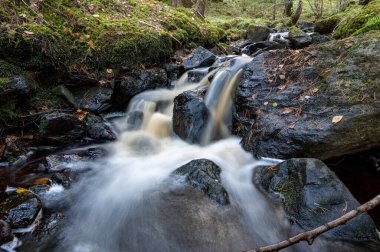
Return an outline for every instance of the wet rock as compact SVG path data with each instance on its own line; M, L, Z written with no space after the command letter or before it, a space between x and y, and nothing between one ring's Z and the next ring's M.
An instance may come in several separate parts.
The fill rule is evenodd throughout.
M291 30L289 33L289 35L288 39L289 39L291 43L293 48L298 49L300 49L306 47L310 45L312 41L312 37L306 33L301 31L295 31Z
M255 42L264 41L268 38L270 31L270 30L268 27L260 25L251 25L248 29L246 38L252 42Z
M188 72L188 81L192 83L197 83L201 81L208 73L208 68L204 68L200 69L196 69L190 70Z
M259 156L282 158L303 157L312 157L324 160L330 158L371 149L380 145L380 101L372 95L380 92L379 80L380 70L377 66L380 64L380 41L378 37L371 35L364 35L360 37L355 37L340 41L333 41L301 50L293 55L294 51L282 50L263 53L255 58L246 67L236 93L233 132L243 138L242 143L244 148ZM286 66L281 63L284 58L288 59ZM334 124L333 119L342 119Z
M227 193L221 183L221 176L220 178L221 169L216 164L209 160L205 159L197 159L199 160L194 160L184 165L177 169L174 173L178 175L185 175L188 183L195 188L202 191L211 199L215 201L221 205L229 205L229 198Z
M175 97L174 101L173 118L173 129L176 134L181 138L192 143L196 143L200 142L204 131L207 125L209 116L209 112L204 102L203 98L206 92L206 88L200 89L187 91Z
M325 35L322 35L318 33L315 33L311 34L312 39L311 44L319 44L331 41L332 40L334 40L330 37Z
M21 97L25 96L29 94L31 89L31 83L23 77L21 76L14 76L14 77L7 79L8 83L1 84L0 89L0 97L1 99L5 99L10 96L16 96Z
M322 161L314 159L292 159L281 163L274 167L262 167L256 170L254 176L254 182L260 186L273 197L279 199L282 203L288 218L304 230L310 230L331 221L356 208L360 205L345 186L338 178ZM326 232L323 236L336 239L344 239L356 241L373 240L378 240L375 224L367 214L362 214L343 225Z
M314 30L314 23L310 22L303 22L299 24L298 27L300 29L305 32L313 32Z
M242 51L242 53L244 53L248 55L257 55L258 52L263 52L269 50L284 49L288 47L288 46L285 42L283 43L275 41L260 41L262 42L257 42L249 45L245 47Z
M194 68L211 66L214 62L216 60L216 56L214 54L202 47L199 47L193 51L192 54L183 60L183 65L186 70L192 69Z
M169 80L173 81L178 79L180 75L180 66L176 64L172 63L171 63L163 65L165 70L166 70Z
M0 245L11 241L13 240L13 236L11 227L9 223L3 220L0 220Z
M119 77L115 81L115 85L114 90L111 97L111 103L116 107L125 109L128 103L132 98L134 96L144 91L159 88L163 88L168 86L168 79L167 74L165 70L160 68L153 68L149 69L137 69L130 71L126 73L121 73Z
M56 144L66 144L71 143L76 140L78 140L84 136L84 130L83 123L77 119L76 115L65 113L52 113L42 117L40 122L39 129L39 136L40 140L47 143Z
M59 172L61 173L54 173L51 178L51 180L53 183L61 185L66 188L69 188L71 184L70 177L67 173L63 172Z
M51 155L46 157L47 169L50 172L61 172L65 170L65 169L69 169L71 168L71 164L76 163L77 163L83 160L83 158L78 155L74 154L64 154L62 155Z
M19 194L13 195L7 198L4 202L0 203L0 215L10 224L12 228L25 228L32 224L36 218L42 207L40 200L36 196L31 193L23 193Z
M111 129L107 124L101 117L93 115L88 115L85 122L86 126L86 130L87 136L95 140L102 141L111 141L116 139L115 135Z

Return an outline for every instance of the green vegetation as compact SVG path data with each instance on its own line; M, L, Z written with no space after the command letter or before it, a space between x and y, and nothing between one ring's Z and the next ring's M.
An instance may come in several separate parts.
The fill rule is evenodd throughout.
M334 38L344 38L353 35L355 35L373 30L378 30L380 25L380 1L376 0L371 2L358 11L350 13L347 17L343 19L337 28L334 33Z
M0 56L10 62L28 69L50 67L72 71L79 70L103 70L107 68L116 68L122 64L152 64L161 62L172 55L176 47L182 46L191 42L211 46L217 43L224 36L223 31L196 18L190 11L180 8L174 9L162 3L151 0L146 1L134 0L85 0L81 1L61 0L47 0L39 2L39 9L33 10L23 0L5 0L0 3L1 14L0 19Z

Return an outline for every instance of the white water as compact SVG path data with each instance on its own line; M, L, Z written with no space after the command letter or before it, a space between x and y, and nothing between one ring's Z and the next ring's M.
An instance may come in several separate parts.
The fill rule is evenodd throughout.
M184 84L187 78L180 80L173 90L160 90L148 91L137 96L131 101L128 112L139 111L145 113L139 130L125 131L128 126L125 119L118 121L117 126L121 133L117 141L107 146L111 154L106 159L93 163L94 174L77 185L75 189L74 206L68 216L70 223L62 234L63 240L56 251L88 252L105 251L241 251L276 242L289 237L289 227L281 210L274 208L251 182L254 168L260 165L269 165L271 161L258 161L242 149L237 138L229 136L210 144L202 146L189 144L177 138L172 132L171 121L174 97L185 90L208 84L208 75L199 85ZM202 193L186 185L184 178L171 175L174 170L192 160L201 158L210 159L222 168L222 182L228 192L231 202L230 206L219 206ZM217 113L225 113L217 106L221 99L225 109L232 104L228 98L232 89L223 85L238 81L234 78L244 64L231 68L227 68L215 76L205 102L213 112L213 118L218 117ZM310 247L296 246L289 250L306 251L312 251ZM222 119L219 123L213 122L213 128L225 123ZM320 246L314 246L315 251L320 251ZM225 79L224 83L219 83L220 79Z

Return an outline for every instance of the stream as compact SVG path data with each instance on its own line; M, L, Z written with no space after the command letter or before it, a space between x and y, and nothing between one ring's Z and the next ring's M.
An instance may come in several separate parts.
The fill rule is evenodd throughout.
M229 126L231 122L232 96L234 88L238 82L244 66L252 59L242 56L233 59L218 70L211 71L199 83L189 83L186 74L175 83L172 89L159 89L144 92L134 97L130 103L126 115L111 122L118 137L116 141L102 146L109 154L95 161L73 162L69 166L74 170L84 170L90 168L69 190L59 190L60 197L50 204L57 204L65 200L70 202L70 206L65 212L66 217L58 234L45 243L34 247L29 244L22 246L22 251L68 251L72 252L129 251L242 251L278 242L298 232L290 225L281 207L275 204L252 184L252 175L255 167L272 165L282 161L268 158L257 160L240 146L240 139L229 134ZM172 130L173 98L187 90L201 88L209 85L204 101L211 113L211 117L200 144L190 144L178 138ZM229 196L230 205L222 206L211 200L202 192L190 186L183 176L174 173L176 169L193 160L201 158L211 160L221 168L221 181ZM283 251L361 251L360 247L346 242L328 241L319 237L312 246L302 243L291 247Z

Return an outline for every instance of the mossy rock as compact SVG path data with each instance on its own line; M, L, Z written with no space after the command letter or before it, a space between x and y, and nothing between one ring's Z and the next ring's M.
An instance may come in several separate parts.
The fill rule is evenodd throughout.
M342 15L338 15L338 14L316 21L315 26L315 32L317 32L321 34L329 34L333 32L334 30L338 25L342 19Z
M352 14L347 18L343 19L342 21L336 29L333 36L338 39L347 37L353 35L355 35L373 30L379 30L380 1L376 0L363 7L360 11Z

